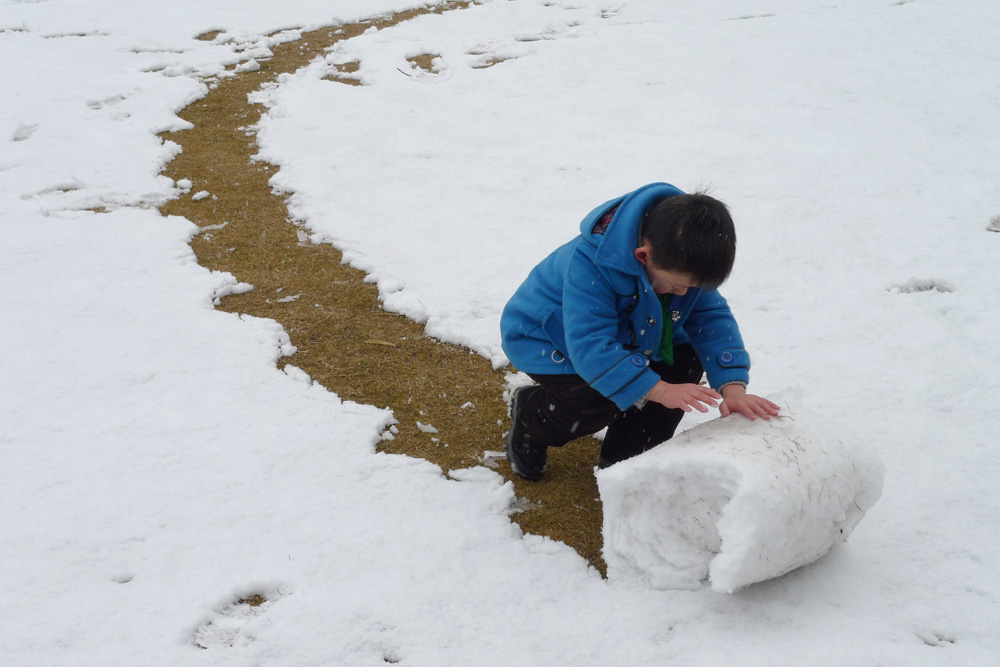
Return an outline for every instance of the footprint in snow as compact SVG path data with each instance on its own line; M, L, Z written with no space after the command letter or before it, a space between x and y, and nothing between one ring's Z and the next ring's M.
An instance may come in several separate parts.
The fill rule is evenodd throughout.
M755 19L762 18L769 18L777 15L770 13L761 14L743 15L723 20L732 21L739 21Z
M950 293L955 291L954 287L946 281L931 279L920 279L914 278L904 283L898 284L888 288L888 292L896 294L905 293L935 292L942 293Z
M928 646L933 647L942 647L947 645L956 643L956 638L950 634L938 632L917 632L917 637Z
M278 591L269 591L265 593L256 593L239 598L214 612L193 631L192 642L200 648L205 649L246 645L255 639L252 633L247 631L247 627L257 618L266 612L283 595Z
M113 106L125 100L126 98L120 95L114 95L100 99L92 99L87 101L87 106L94 110L98 110L108 106Z
M36 123L32 124L21 124L16 128L14 133L11 138L11 140L16 142L28 140L40 126L39 124Z

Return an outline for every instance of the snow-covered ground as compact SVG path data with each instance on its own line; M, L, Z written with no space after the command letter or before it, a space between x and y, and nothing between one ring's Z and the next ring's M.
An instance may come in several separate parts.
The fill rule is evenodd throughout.
M237 281L199 267L187 245L195 226L157 213L154 204L185 193L158 173L177 148L154 134L185 125L173 114L206 91L199 78L266 51L265 33L352 20L417 4L412 0L228 0L139 4L122 0L0 0L0 540L0 661L5 665L375 665L379 664L988 665L1000 657L1000 444L994 414L1000 389L1000 222L1000 30L996 0L844 0L823 4L792 0L499 0L365 34L260 95L273 109L260 128L262 154L282 167L273 185L294 194L292 212L376 278L388 307L427 322L429 332L503 363L496 324L503 304L532 264L571 236L592 206L651 181L666 180L688 190L707 185L732 207L741 241L736 271L725 289L754 357L753 386L758 393L799 390L809 410L863 438L887 466L883 496L845 545L809 567L735 593L647 590L606 582L567 546L521 532L508 520L512 487L485 467L446 474L425 461L373 453L390 413L341 401L294 369L276 371L275 360L293 349L276 323L214 311L212 301ZM322 80L334 64L358 58L363 87ZM426 51L440 55L435 74L410 69L405 57ZM252 612L231 602L256 592L270 599ZM194 36L216 28L239 43L196 41Z

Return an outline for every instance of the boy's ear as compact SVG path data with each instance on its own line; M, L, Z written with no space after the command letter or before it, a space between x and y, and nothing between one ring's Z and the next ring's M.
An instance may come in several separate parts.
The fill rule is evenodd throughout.
M644 266L646 267L651 257L651 248L648 243L644 243L644 244L636 248L634 252L636 259Z

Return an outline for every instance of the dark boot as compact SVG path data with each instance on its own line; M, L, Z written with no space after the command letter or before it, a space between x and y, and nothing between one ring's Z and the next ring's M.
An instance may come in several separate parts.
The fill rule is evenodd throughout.
M533 445L528 436L525 411L528 397L540 388L536 386L518 387L513 393L511 401L511 413L512 425L506 436L506 454L514 472L524 479L531 480L537 480L541 478L546 468L547 458L547 447L543 445Z

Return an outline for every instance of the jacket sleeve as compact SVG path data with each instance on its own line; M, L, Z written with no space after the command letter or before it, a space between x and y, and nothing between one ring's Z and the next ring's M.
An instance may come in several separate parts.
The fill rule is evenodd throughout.
M749 383L750 357L744 346L738 325L724 297L718 291L713 290L700 293L683 327L697 352L708 377L709 384L716 389L727 383L738 382L745 384Z
M570 270L566 273L563 296L563 322L568 356L576 372L596 390L611 400L623 411L643 397L659 380L659 376L649 368L649 360L644 354L627 350L617 336L619 328L618 296L586 253L577 250L571 260Z

